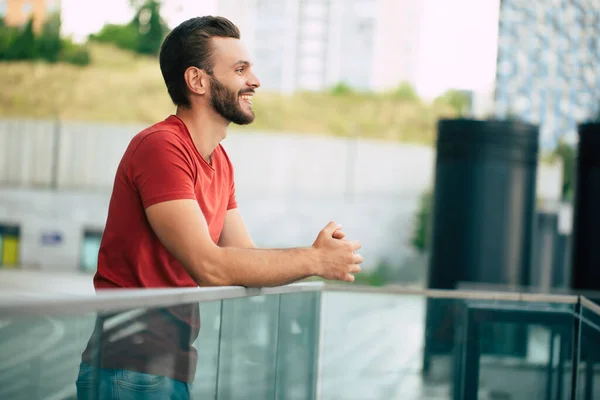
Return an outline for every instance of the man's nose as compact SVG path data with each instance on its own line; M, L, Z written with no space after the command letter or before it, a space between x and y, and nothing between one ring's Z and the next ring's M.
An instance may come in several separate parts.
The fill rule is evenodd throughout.
M252 73L247 83L248 85L256 89L256 88L260 87L261 84L260 81L257 76L253 73Z

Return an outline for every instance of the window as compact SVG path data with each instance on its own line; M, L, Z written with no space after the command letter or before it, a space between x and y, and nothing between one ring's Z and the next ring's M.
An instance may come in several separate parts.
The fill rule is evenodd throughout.
M20 227L15 225L0 225L0 268L17 268L19 264L20 231Z
M86 229L84 232L81 251L80 269L86 272L94 273L97 269L97 262L99 249L103 231L95 229Z

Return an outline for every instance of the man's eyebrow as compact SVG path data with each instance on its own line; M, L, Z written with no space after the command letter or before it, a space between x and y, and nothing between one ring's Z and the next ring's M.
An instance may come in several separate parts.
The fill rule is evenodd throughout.
M233 64L234 67L240 65L251 66L252 64L251 62L244 60L238 60L237 62Z

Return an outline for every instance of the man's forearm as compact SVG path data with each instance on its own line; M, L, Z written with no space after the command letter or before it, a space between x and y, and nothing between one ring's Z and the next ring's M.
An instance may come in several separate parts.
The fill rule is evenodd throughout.
M319 257L317 249L309 248L281 249L249 249L225 247L215 252L215 257L203 266L205 278L203 284L222 286L269 287L286 285L318 274Z

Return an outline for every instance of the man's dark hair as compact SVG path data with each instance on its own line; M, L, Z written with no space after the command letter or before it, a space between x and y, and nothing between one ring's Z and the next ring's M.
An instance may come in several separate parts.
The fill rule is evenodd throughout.
M217 37L240 39L240 32L236 25L226 18L211 16L204 16L190 19L183 22L169 33L162 44L159 58L161 71L170 96L174 104L178 106L191 107L184 75L185 71L191 66L204 70L209 74L213 74L213 55L214 49L210 39Z

